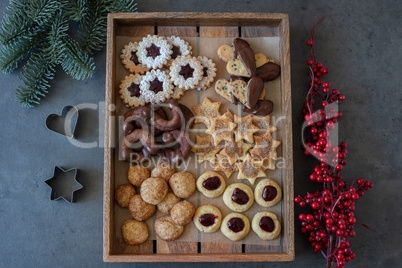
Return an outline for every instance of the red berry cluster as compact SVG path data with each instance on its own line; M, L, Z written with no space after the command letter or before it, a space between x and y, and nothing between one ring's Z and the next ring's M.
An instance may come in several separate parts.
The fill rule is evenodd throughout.
M345 263L355 258L355 254L351 251L347 238L355 236L354 226L357 221L354 215L355 201L374 185L368 181L361 178L357 180L357 187L349 186L343 180L340 173L346 163L347 145L344 141L338 145L331 144L331 133L342 114L333 107L328 106L333 103L338 104L345 100L345 96L339 93L337 89L330 90L330 83L324 81L324 76L328 73L328 69L318 62L314 53L315 28L319 21L314 27L307 45L311 47L311 58L307 62L310 72L309 89L303 111L309 132L308 137L304 145L306 157L312 155L320 161L320 165L315 166L314 170L309 179L323 185L323 189L314 193L308 193L304 196L297 196L294 201L302 207L309 206L313 209L312 214L300 214L301 228L302 233L309 233L308 240L316 253L321 251L327 259L327 267L332 267L332 263L337 263L337 268L344 267ZM315 99L320 102L321 106L317 107ZM327 250L327 255L322 251Z

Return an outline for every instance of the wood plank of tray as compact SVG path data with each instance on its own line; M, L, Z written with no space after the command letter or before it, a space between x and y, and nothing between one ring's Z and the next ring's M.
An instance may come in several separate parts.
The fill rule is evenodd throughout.
M174 241L168 242L164 241L157 237L156 246L156 253L198 253L198 242ZM185 27L177 26L179 27L165 26L161 26L156 28L156 34L163 36L172 36L172 35L180 37L198 37L197 27ZM194 224L191 221L189 224L190 225ZM186 226L183 228L188 228L191 226ZM192 204L198 207L198 204Z
M233 242L232 243L228 242L224 243L208 242L201 242L201 253L242 253L242 244ZM220 38L225 37L234 38L238 37L239 33L239 27L218 27L200 26L199 31L200 37L216 38ZM208 204L208 198L201 194L201 199L203 204ZM206 236L210 236L214 234L209 234L201 233L200 235L202 240L203 238L207 239ZM200 91L200 97L201 103L203 100L205 91ZM202 174L198 174L199 177ZM220 232L220 230L217 231Z

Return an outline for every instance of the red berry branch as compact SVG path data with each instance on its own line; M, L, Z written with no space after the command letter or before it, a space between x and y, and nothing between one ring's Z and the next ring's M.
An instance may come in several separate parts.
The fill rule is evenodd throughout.
M344 267L345 263L356 257L350 248L347 238L355 236L354 226L357 222L354 216L355 202L363 195L365 190L372 188L373 184L366 180L359 178L355 187L346 183L340 173L346 163L347 145L344 141L338 145L334 145L334 130L339 118L343 116L337 109L338 105L346 99L337 89L330 90L330 83L323 80L329 70L317 61L314 51L315 35L315 29L321 19L314 26L307 44L311 51L311 58L307 61L310 79L309 88L303 110L308 130L304 145L304 152L306 156L312 156L318 159L320 164L314 167L314 171L310 176L310 180L320 184L323 188L313 193L308 193L304 196L297 196L294 201L302 207L309 206L313 209L311 214L300 214L299 219L301 223L301 232L309 234L308 240L316 253L321 252L327 260L327 268L333 267L336 262L336 268Z

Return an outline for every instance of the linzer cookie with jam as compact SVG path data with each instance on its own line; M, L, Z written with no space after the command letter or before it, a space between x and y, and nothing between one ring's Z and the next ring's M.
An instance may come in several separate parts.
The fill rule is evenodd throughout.
M158 70L152 70L145 75L142 80L140 84L140 95L144 98L146 102L155 103L159 103L164 102L170 98L173 94L173 85L170 79L169 75L162 71Z
M125 45L121 55L120 56L122 62L125 68L129 70L132 73L139 74L143 74L148 71L149 71L149 69L142 65L137 56L138 44L137 42L131 42L127 45Z
M131 74L131 75L125 77L125 79L121 81L119 93L121 98L126 105L130 107L134 107L141 106L145 105L146 101L145 100L141 94L140 89L140 84L142 80L143 76L139 75L140 74L135 75Z
M213 82L215 77L216 77L216 73L217 69L216 70L215 64L212 60L204 56L198 56L197 58L201 64L203 68L203 77L199 83L197 87L198 90L204 90L211 86L212 82Z
M169 44L170 43L172 46L172 51L170 63L179 56L184 56L191 55L192 53L192 48L187 41L184 40L179 37L173 36L171 36L166 38Z
M195 57L189 56L178 56L172 63L170 67L170 75L174 85L180 88L186 89L186 90L195 88L199 84L203 77L203 67L199 61Z
M166 65L169 59L171 59L171 54L173 53L172 49L172 45L168 43L168 41L163 37L155 35L149 35L143 38L141 42L139 42L138 47L137 54L139 62L140 62L148 68L156 69L161 68Z

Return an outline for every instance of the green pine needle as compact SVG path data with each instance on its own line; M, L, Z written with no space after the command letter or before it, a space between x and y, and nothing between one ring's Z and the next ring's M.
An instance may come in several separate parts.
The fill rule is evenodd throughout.
M65 13L71 20L78 21L82 19L87 9L86 4L87 6L87 0L65 0L66 2L65 9Z

